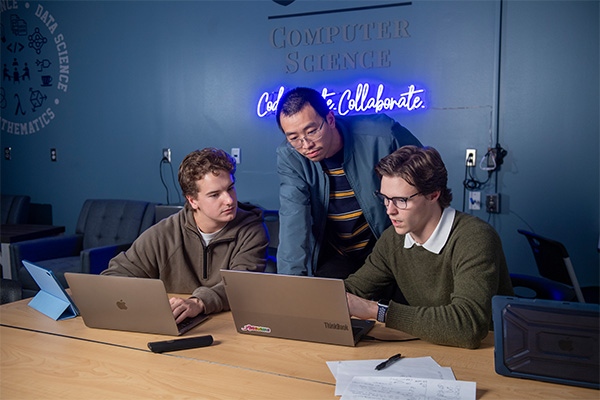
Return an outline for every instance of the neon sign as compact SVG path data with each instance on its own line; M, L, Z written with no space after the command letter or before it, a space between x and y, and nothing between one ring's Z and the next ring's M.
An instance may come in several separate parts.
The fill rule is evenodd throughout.
M346 89L340 92L335 92L331 91L327 88L323 88L321 92L330 109L335 111L340 115L363 113L378 113L386 111L401 110L411 111L426 108L424 99L425 89L417 89L415 85L409 85L407 91L396 95L384 95L385 87L383 84L379 84L375 93L370 93L370 85L367 83L360 83L353 89ZM277 92L264 92L260 97L258 101L256 111L258 116L262 118L271 114L275 114L279 102L285 91L282 85Z

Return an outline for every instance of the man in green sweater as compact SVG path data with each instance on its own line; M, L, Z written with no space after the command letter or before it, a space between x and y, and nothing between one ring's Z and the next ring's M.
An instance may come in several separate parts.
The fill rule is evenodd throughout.
M447 171L439 153L431 147L404 146L381 160L374 169L381 180L381 189L375 194L382 200L392 224L382 235L363 266L345 280L349 308L352 316L364 319L377 319L388 327L400 330L433 343L476 349L491 328L491 300L494 295L514 295L500 239L493 227L478 218L449 207L453 196L447 185ZM386 304L366 299L376 299L381 289L395 282L404 297Z

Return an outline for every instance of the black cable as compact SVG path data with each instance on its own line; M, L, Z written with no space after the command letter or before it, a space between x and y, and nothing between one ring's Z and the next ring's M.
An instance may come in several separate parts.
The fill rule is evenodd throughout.
M498 171L500 165L498 160L498 156L501 148L499 144L499 130L500 118L501 84L502 62L501 64L502 56L502 46L503 24L503 0L500 0L499 7L500 7L499 14L498 53L498 68L497 72L498 76L497 83L497 89L496 110L497 114L496 117L496 148L497 150L495 154L496 158L496 166L495 170ZM496 173L495 180L495 193L498 193L498 173Z
M480 181L472 175L471 171L468 166L465 172L465 180L463 181L464 191L467 189L472 191L473 190L481 190L485 184L489 182L491 176L494 171L488 171L488 178L484 181ZM467 177L467 171L468 173L468 180Z
M167 204L170 204L169 197L169 190L164 180L162 172L162 165L164 162L168 163L168 161L164 158L162 159L161 159L159 167L160 178L163 185L165 187L167 200Z
M169 162L170 167L171 169L171 173L173 185L175 189L175 193L176 193L178 198L178 202L181 203L181 198L177 186L174 174L172 163Z
M535 231L531 225L524 219L519 215L513 211L511 209L510 214L514 215L527 225L530 231L530 232L535 233Z
M466 192L466 186L465 184L467 180L467 176L468 170L469 167L465 165L465 176L463 182L463 195L462 210L463 214L465 212L465 208Z
M488 178L484 181L480 181L474 177L473 176L469 170L469 179L465 179L464 185L467 189L472 190L481 190L489 181L493 172L494 171L488 171Z
M420 340L420 338L397 339L383 339L370 336L367 335L362 338L362 340L382 341L383 342L404 342L409 341Z

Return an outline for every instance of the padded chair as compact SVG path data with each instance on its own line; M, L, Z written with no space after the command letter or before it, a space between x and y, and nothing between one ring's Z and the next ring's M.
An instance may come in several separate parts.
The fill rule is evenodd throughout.
M22 195L11 195L1 194L1 224L25 224L28 222L30 201L30 197Z
M45 204L35 203L31 202L29 209L29 215L27 223L37 225L53 225L52 208L52 204Z
M510 273L510 277L514 292L517 297L532 298L561 301L577 301L575 291L573 287L546 278L534 276L517 274Z
M264 272L271 273L277 273L277 261L276 257L277 253L277 249L279 241L279 214L277 210L264 210L264 218L267 229L269 236L269 243L267 257L267 264Z
M126 250L140 234L154 223L155 204L143 201L103 199L99 200L86 200L81 210L74 235L64 235L14 243L10 245L11 251L12 277L19 280L23 286L23 296L28 297L34 295L39 289L23 265L22 260L28 260L53 271L61 283L67 287L64 277L65 272L99 273L108 267L109 261L120 252Z
M17 301L22 299L22 288L21 283L15 280L2 278L0 285L0 304L5 304L11 302Z
M557 300L563 300L598 303L598 286L581 288L568 253L563 244L557 241L546 238L530 232L519 229L518 232L526 237L532 250L539 273L544 280L536 279L532 279L529 285L533 286L544 284L548 293L552 293L559 297L562 296L569 297L569 292L573 293L570 298L554 298Z

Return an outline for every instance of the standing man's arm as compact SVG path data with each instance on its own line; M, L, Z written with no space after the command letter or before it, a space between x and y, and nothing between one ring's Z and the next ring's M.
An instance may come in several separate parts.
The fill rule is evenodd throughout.
M397 147L392 150L392 152L401 147L407 145L414 145L419 147L423 147L421 143L409 130L397 122L395 120L392 126L392 133L397 143Z
M311 275L308 270L312 252L311 235L312 235L310 190L306 182L299 174L302 166L299 160L292 158L285 148L278 148L277 155L278 173L280 181L280 205L279 216L280 220L279 235L279 244L277 252L277 267L278 273L292 275Z

